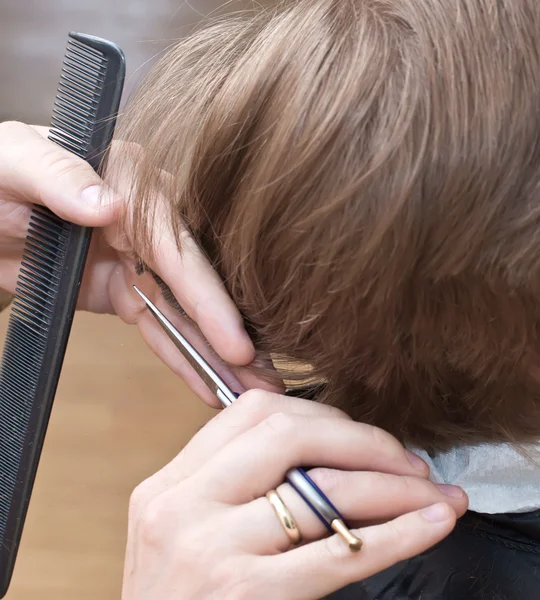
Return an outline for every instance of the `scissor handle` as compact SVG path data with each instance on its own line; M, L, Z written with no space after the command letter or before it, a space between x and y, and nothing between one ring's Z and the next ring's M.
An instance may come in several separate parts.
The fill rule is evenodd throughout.
M328 530L333 532L332 523L336 520L343 520L341 515L326 495L312 479L308 474L304 468L293 468L288 471L286 477L289 484L293 487Z

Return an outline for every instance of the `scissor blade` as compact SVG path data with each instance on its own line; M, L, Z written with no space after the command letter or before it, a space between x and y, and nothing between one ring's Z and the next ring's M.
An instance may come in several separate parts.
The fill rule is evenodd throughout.
M195 371L223 405L227 406L233 402L237 398L234 394L216 372L190 343L172 324L146 296L137 286L133 286L135 290L141 297L156 320Z

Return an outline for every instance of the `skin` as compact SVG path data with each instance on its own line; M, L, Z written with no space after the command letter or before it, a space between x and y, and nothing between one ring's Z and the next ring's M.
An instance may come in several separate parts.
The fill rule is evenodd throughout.
M47 140L48 129L15 122L0 123L0 289L14 292L32 204L45 205L60 217L75 223L95 228L79 300L79 308L91 312L116 314L126 322L137 325L147 344L173 371L183 378L192 390L209 404L217 407L219 404L157 325L131 286L136 283L162 308L165 304L160 289L148 273L141 277L136 274L131 232L126 217L128 204L121 192L108 189L87 163ZM153 263L148 264L168 285L192 321L188 322L176 314L175 323L216 368L233 388L239 392L252 387L273 388L264 382L259 381L245 368L255 357L254 347L244 329L241 317L218 277L187 233L183 238L183 251L181 257L171 232L164 221L154 223L160 233ZM203 336L207 339L216 354L209 350ZM225 369L223 361L233 367Z
M423 551L447 536L467 507L467 498L460 488L434 485L427 480L428 468L417 456L413 462L399 442L383 430L351 421L349 417L333 407L252 389L205 426L173 461L135 490L130 505L128 543L122 600L229 599L317 599ZM310 462L324 466L310 472L312 477L327 493L364 543L360 553L351 553L338 535L327 537L323 527L290 485L281 483L288 468ZM296 521L307 543L291 550L289 540L264 494L275 487Z
M216 401L152 318L131 286L136 282L238 392L248 389L235 404L209 422L172 462L135 489L130 503L123 600L234 599L252 598L315 599L427 549L447 535L467 507L467 498L461 489L428 482L428 467L417 457L411 456L393 437L381 430L355 422L335 408L258 389L269 385L260 382L245 368L255 356L239 315L219 279L186 233L181 257L164 219L155 223L160 235L153 262L147 264L171 290L190 319L169 308L151 275L136 275L127 203L121 190L110 191L87 164L46 139L48 129L9 122L0 124L0 289L14 292L32 204L42 204L64 219L95 229L79 302L80 310L115 314L128 323L136 324L148 345L206 402L216 406ZM357 531L365 545L360 553L352 555L338 536L326 537L326 531L291 487L282 483L288 468L305 464L320 464L311 474ZM276 487L298 523L306 543L291 550L288 539L264 494Z

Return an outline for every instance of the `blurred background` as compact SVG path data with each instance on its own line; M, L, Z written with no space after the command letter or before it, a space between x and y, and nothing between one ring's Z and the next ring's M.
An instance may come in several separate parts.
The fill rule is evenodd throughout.
M154 57L177 39L189 32L199 22L217 11L224 12L238 10L270 2L250 0L22 0L0 0L0 120L15 119L44 125L48 123L59 76L67 35L71 30L88 33L114 41L124 50L127 60L128 74L125 98Z
M128 501L132 489L175 456L200 426L214 413L205 407L145 347L136 329L123 325L118 319L79 313L76 318L44 449L17 565L8 600L118 600L120 596ZM127 92L133 88L154 57L176 39L186 34L197 22L225 3L219 0L80 0L0 0L0 120L14 119L44 125L49 122L68 31L75 30L111 39L125 50L128 68ZM252 6L254 2L228 1L226 11ZM8 313L0 315L0 342L5 335Z

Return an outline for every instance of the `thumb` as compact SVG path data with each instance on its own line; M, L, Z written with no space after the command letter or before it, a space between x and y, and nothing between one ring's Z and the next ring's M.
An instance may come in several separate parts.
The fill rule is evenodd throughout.
M82 225L93 227L100 227L112 223L117 217L122 205L121 198L104 185L101 179L87 162L46 139L30 126L16 122L0 123L0 195L6 195L16 201L29 202L46 206L62 219Z

